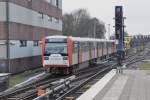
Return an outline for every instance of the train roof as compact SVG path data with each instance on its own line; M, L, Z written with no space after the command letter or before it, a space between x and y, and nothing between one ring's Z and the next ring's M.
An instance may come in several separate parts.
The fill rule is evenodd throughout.
M53 38L67 38L67 36L59 35L53 35L51 36L46 36L46 39Z
M104 42L115 42L115 40L99 39L97 38L95 39L96 38L92 38L86 37L88 38L84 37L77 37L67 36L55 35L53 36L47 36L46 39L51 38L70 38L74 41L86 41L86 42L90 41L93 42L91 41Z
M73 41L91 41L104 42L116 42L113 40L102 39L94 38L88 38L76 37L71 37Z

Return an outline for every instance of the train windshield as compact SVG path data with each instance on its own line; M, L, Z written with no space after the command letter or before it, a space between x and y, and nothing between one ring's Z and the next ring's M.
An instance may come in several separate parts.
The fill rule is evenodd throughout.
M67 54L67 43L46 43L45 48L45 54Z

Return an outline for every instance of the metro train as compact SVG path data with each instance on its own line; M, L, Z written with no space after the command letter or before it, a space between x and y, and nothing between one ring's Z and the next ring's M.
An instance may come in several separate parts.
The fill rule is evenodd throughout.
M47 71L57 71L55 72L66 74L73 73L76 68L78 68L79 65L85 62L87 62L90 64L94 64L94 63L97 59L105 56L112 55L116 53L116 47L115 40L98 39L92 38L85 38L66 36L47 36L42 39L42 62L43 66L46 70Z
M125 42L125 50L129 50L131 47L131 41L132 37L130 36L126 36L125 39L124 44Z

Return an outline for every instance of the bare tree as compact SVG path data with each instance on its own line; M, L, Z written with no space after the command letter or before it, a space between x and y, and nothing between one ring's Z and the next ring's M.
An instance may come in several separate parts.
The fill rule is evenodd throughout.
M94 33L92 32L94 32L94 28L95 28L96 33L96 37L101 38L103 38L106 32L105 25L104 23L100 21L96 18L94 22L93 18L90 17L90 15L86 9L80 9L78 10L77 10L73 12L70 14L65 14L63 17L63 31L64 35L76 36L83 37L93 37ZM96 26L94 27L94 25L96 22Z

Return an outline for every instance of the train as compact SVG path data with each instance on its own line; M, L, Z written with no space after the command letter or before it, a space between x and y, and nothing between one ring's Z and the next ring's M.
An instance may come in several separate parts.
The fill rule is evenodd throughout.
M131 43L132 37L130 36L125 36L125 42L124 40L125 46L125 50L129 50L131 47Z
M116 52L116 47L115 40L98 39L92 38L86 38L67 36L47 36L42 39L42 64L46 71L51 72L55 70L56 73L61 73L65 74L74 73L76 68L78 68L81 63L87 62L90 64L94 64L96 60L102 57L105 57L109 55L114 55Z

